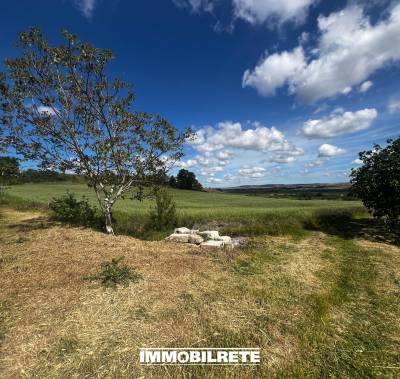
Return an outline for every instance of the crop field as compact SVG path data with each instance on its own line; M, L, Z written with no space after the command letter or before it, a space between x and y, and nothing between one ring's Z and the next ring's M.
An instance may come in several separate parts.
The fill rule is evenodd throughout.
M345 209L361 207L361 202L357 201L327 200L299 200L284 198L276 199L272 198L221 193L217 192L204 192L180 190L171 190L179 212L184 215L192 217L199 220L204 219L238 220L249 219L267 214L309 214L315 210L336 209ZM85 196L95 205L97 204L94 192L84 184L70 183L20 184L12 187L9 194L31 201L47 203L54 197L61 196L68 191L75 193L78 197ZM140 202L135 200L124 199L118 201L115 206L115 210L143 216L148 210L153 202L150 198Z

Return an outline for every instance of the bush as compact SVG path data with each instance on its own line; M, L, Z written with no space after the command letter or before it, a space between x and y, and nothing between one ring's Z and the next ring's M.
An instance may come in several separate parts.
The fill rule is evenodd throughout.
M119 265L119 264L123 257L119 258L114 258L109 262L105 262L101 263L101 271L99 274L90 276L86 279L93 280L99 280L102 286L108 288L116 288L117 285L122 285L126 288L130 282L136 282L142 279L142 275L134 270L134 269L127 266L123 266Z
M155 230L160 231L166 230L176 225L177 220L176 211L176 205L170 192L166 188L161 188L156 192L155 205L150 211L149 215L150 223L151 228Z
M73 194L68 192L67 194L62 196L58 198L53 198L48 207L55 213L57 220L63 221L74 224L89 226L95 225L98 221L95 208L90 205L87 198L83 197L81 200L77 200Z

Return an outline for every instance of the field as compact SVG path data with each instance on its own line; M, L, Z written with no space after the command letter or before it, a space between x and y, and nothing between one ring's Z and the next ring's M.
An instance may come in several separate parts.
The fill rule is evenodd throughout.
M263 185L243 186L219 189L222 192L236 194L250 194L256 196L260 196L276 198L312 199L327 199L331 200L338 199L343 199L350 200L351 198L349 194L349 183L338 183L336 184L305 184L283 185Z
M240 195L178 191L174 193L178 208L190 220L199 223L215 222L216 227L248 236L248 246L231 251L207 251L195 247L157 241L145 241L123 235L112 237L94 230L60 224L52 220L45 209L33 208L65 192L66 188L94 199L83 185L63 183L14 186L10 192L24 201L13 198L0 207L0 377L77 378L325 378L398 378L400 367L400 305L400 249L377 223L363 213L360 203L347 201L275 199ZM142 367L138 361L138 349L142 347L261 347L261 366L245 367L168 366L162 367ZM87 278L99 272L101 262L124 255L124 263L142 274L142 279L125 287L107 289ZM151 202L135 203L125 200L116 210L132 217L144 217Z
M303 223L309 221L316 212L326 212L354 211L363 212L362 204L358 201L326 200L301 200L282 198L277 199L264 197L229 194L217 192L204 192L177 190L172 190L173 196L176 203L181 225L200 227L226 227L227 232L237 234L249 234L253 235L266 233L281 234L287 229L301 229ZM46 204L54 197L60 196L69 191L75 193L77 197L86 196L95 206L97 202L93 191L84 184L70 183L46 183L42 184L27 184L13 186L10 192L13 196L38 203ZM116 202L114 214L117 222L117 229L120 233L143 237L147 236L138 231L152 204L152 199L147 199L141 202L127 199Z

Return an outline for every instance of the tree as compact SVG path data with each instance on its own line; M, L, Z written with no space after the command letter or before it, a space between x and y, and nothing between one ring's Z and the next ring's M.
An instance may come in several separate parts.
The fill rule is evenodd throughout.
M13 147L26 158L36 160L42 168L49 168L63 172L68 171L85 176L94 190L102 212L107 233L113 233L111 210L117 199L129 194L130 198L143 199L144 187L156 185L172 163L182 157L182 144L191 135L189 130L180 133L164 119L158 115L133 110L134 94L130 86L118 78L109 78L106 73L107 65L114 57L110 50L97 48L79 40L74 34L63 31L64 43L58 46L50 46L40 30L34 28L19 35L20 57L5 60L6 72L0 75L0 123L6 126Z
M363 163L361 167L352 171L351 176L351 193L362 199L364 204L374 217L383 218L387 223L390 229L399 231L400 217L400 137L395 140L391 139L387 141L387 146L384 148L375 144L373 150L360 152L359 157Z
M194 190L202 190L203 188L196 178L195 174L185 169L181 169L178 173L176 179L176 184L177 188L183 189Z
M20 173L19 164L18 158L5 156L4 157L0 157L0 184L2 183L3 184L13 182L13 180L17 179Z
M176 188L177 184L176 179L173 175L171 175L168 181L169 186L173 188Z

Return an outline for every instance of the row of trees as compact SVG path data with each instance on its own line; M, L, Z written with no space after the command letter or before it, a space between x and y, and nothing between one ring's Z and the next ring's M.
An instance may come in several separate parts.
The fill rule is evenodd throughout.
M24 183L30 183L51 182L72 180L73 181L82 181L82 178L77 176L50 170L39 170L30 168L25 170L20 170L20 163L19 158L7 156L0 156L0 185L6 185Z
M80 40L68 31L63 31L64 43L57 46L51 46L38 28L20 33L18 45L21 50L19 57L5 60L6 71L0 74L0 126L6 130L0 132L1 143L27 159L35 160L41 168L64 172L68 170L85 177L95 193L102 212L106 233L113 233L111 212L114 205L119 199L126 196L136 199L143 199L144 187L155 186L160 183L172 165L183 156L182 144L193 136L190 130L180 133L161 116L133 109L135 97L130 85L119 79L109 77L107 68L114 55L110 50L95 47Z
M19 159L15 157L4 156L0 156L0 184L36 183L39 182L64 181L82 181L82 177L76 175L59 172L51 170L41 170L31 169L21 170ZM201 184L197 179L194 173L181 168L176 177L172 176L165 176L164 183L174 188L200 191L204 189Z

